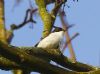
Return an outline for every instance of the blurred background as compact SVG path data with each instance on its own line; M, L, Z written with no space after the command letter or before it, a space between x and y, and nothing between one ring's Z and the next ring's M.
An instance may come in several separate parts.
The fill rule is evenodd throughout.
M69 30L70 37L71 36L77 32L80 34L78 37L73 40L72 39L72 44L78 61L81 62L91 65L99 67L100 65L100 0L81 0L74 2L72 1L74 0L68 0L68 2L67 2L64 10L65 10L67 16L66 18L69 24L75 24L75 26ZM41 20L41 19L37 13L32 17L37 21L37 24L28 23L30 24L28 24L22 28L18 30L14 31L14 35L15 35L11 43L11 45L18 46L33 46L40 40L43 26L42 26L43 24ZM25 15L26 10L29 8L30 8L29 1L27 0L23 0L17 5L15 4L16 0L5 0L5 21L6 27L9 31L11 23L12 24L17 24L17 25L23 22ZM57 17L55 24L56 25L61 26L61 23L59 18ZM11 74L11 72L0 70L0 73L3 74ZM69 56L69 51L66 47L66 51L63 53L67 56ZM52 4L47 7L48 11L49 10L54 6ZM35 2L32 1L33 7L36 7ZM37 74L33 72L32 74Z

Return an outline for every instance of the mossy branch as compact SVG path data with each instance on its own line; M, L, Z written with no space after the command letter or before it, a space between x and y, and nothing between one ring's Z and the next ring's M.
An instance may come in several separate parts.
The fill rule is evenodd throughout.
M4 0L0 0L0 40L2 40L5 44L6 42L6 33L5 26L4 21L5 23L4 18Z
M0 54L8 59L9 59L15 62L19 65L21 66L19 67L25 68L27 66L28 69L33 71L37 71L41 73L45 73L49 74L47 72L54 74L62 74L63 71L63 74L67 74L65 73L71 74L69 73L74 74L82 74L80 73L84 74L88 74L90 72L98 72L98 71L100 72L98 68L94 67L84 64L77 62L78 63L73 63L69 60L68 59L68 58L64 56L58 51L50 50L52 51L48 50L47 50L39 48L32 47L28 48L27 47L23 48L14 47L3 43L1 41L0 44ZM52 65L48 63L44 60L41 58L40 60L39 56L45 57L44 56L48 57L48 59L52 60L65 67L71 69L69 70L65 69ZM70 70L74 70L75 71L70 71ZM23 50L24 49L26 50ZM15 51L12 51L13 50ZM75 72L76 71L78 72Z
M100 74L100 69L92 66L88 66L90 65L79 63L81 62L72 63L71 60L70 60L62 54L61 53L61 52L49 49L43 50L45 49L37 48L32 47L32 49L25 47L24 50L20 50L23 49L23 48L14 47L6 44L4 43L7 43L5 26L4 25L4 8L3 1L5 0L0 0L0 41L1 39L0 44L0 68L5 70L20 69L25 71L26 68L29 71L36 71L41 73L50 74L90 74L88 73L93 74ZM63 3L63 2L59 4L59 3L55 5L54 9L52 11L50 15L46 9L46 7L45 0L35 0L38 6L40 15L44 24L44 28L43 37L45 37L51 32L52 28L53 25L56 17L56 13L57 14L59 9ZM43 59L44 57L54 61L65 68L60 68L62 67L55 66L47 62ZM61 0L64 1L68 1L66 0ZM68 70L69 68L71 70ZM56 1L58 0L54 0ZM68 69L66 69L67 67Z
M95 70L95 67L85 64L78 62L74 63L68 58L63 55L59 50L55 49L44 49L33 47L28 47L30 48L26 47L24 47L20 49L22 50L25 52L26 52L31 55L34 55L41 58L45 58L44 57L57 63L62 66L71 70L80 72L83 71L81 72L85 71L84 72L88 71L92 71ZM23 49L24 49L25 50L23 50Z
M65 74L70 72L73 73L74 73L74 72L66 70L63 68L58 67L48 63L45 61L41 59L34 56L32 56L22 51L18 50L17 49L5 44L1 42L0 43L0 54L6 58L11 60L19 64L20 66L25 68L26 66L28 70L36 71L41 73L52 74L63 74L61 73ZM13 50L15 51L12 51Z
M19 65L14 62L9 60L5 58L0 55L0 69L5 70L7 70L18 69L22 69Z
M44 27L43 32L43 37L42 35L43 38L49 35L50 34L55 21L56 16L58 12L58 11L63 3L67 1L66 0L60 3L59 3L56 5L55 6L51 12L51 13L48 12L46 8L46 4L45 0L35 0L37 5L38 5L38 7L41 19L42 19ZM56 2L56 1L55 0L55 2Z

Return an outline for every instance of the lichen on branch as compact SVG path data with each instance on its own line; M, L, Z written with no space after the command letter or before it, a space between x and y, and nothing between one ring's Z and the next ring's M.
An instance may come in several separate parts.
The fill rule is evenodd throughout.
M35 0L39 10L40 16L43 22L44 27L43 30L42 36L43 34L42 38L43 36L43 38L49 35L50 34L55 21L56 16L58 12L58 11L63 3L67 1L65 0L64 0L59 3L56 2L58 0L53 1L55 2L55 7L52 9L51 13L48 12L46 8L47 5L46 2L47 4L46 0Z
M4 22L4 0L0 0L0 40L2 40L5 44L6 42L6 32Z
M43 0L36 0L36 3L38 6L39 13L43 22L44 26L43 24L44 27L43 32L42 36L43 34L42 38L43 36L43 38L49 35L51 31L53 23L51 15L47 12L46 7L45 1Z

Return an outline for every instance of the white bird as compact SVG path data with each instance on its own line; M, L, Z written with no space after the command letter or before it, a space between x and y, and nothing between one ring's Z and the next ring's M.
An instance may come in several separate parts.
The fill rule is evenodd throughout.
M63 41L64 33L67 31L59 27L55 27L54 31L51 33L46 37L40 41L37 45L37 47L43 48L46 49L57 49L61 51L62 53L62 49L60 48L63 48L64 42ZM74 64L76 62L76 58L71 58L73 59L71 59ZM67 29L67 30L71 27L73 26L69 26ZM69 53L74 57L76 57L72 55L74 54ZM74 61L74 59L75 59L75 60Z
M61 29L63 28L57 27L56 27L53 32L48 35L48 36L43 39L38 43L37 47L48 49L56 49L60 48L62 44L61 45L62 42L65 30Z

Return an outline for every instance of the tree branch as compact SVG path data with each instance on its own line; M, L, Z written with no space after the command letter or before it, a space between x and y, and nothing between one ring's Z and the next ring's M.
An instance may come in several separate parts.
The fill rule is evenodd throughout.
M18 69L22 69L22 67L21 67L17 64L16 63L9 60L5 58L0 55L0 69L5 70L7 70Z
M6 41L6 32L5 26L4 22L5 24L4 15L4 0L0 0L0 41L1 39L4 43L8 43Z
M70 40L65 43L65 45L61 51L64 52L69 43L79 35L79 33L75 33L71 38Z
M52 9L51 14L54 18L55 18L58 12L62 5L63 4L67 2L67 0L61 0L60 2L56 2L55 5L56 6Z
M22 50L25 52L26 52L31 55L34 55L38 57L42 58L46 57L45 58L53 61L64 67L72 70L82 72L80 71L86 72L90 71L95 70L95 67L85 64L78 62L74 63L69 59L66 57L60 52L58 51L60 50L54 49L44 49L32 47L27 48L29 47L24 47L20 49ZM24 49L25 50L23 50L23 49Z
M67 42L71 40L71 38L70 38L68 30L67 30L65 34L66 36L66 45L68 46L70 52L70 56L73 62L76 62L76 57L72 44L71 45L71 41L68 45ZM64 19L65 13L64 11L60 10L59 12L61 21L62 23L63 28L66 30L66 29L69 25L70 24L66 23Z
M5 44L0 41L0 54L5 57L17 63L19 63L17 64L21 66L19 67L18 65L17 67L25 69L27 67L28 70L35 71L42 73L51 74L63 74L61 73L66 74L66 73L69 74L87 74L89 73L94 74L98 73L98 74L100 73L100 69L95 67L84 64L77 62L78 63L73 63L64 56L59 53L59 51L49 50L48 51L40 48L36 48L32 47L33 48L25 47L21 48L10 46L6 44ZM55 66L50 64L43 60L38 56L43 56L43 57L45 56L61 65L72 70L75 70L73 71L68 70ZM78 71L79 72L74 72L74 71ZM23 50L24 49L26 50ZM15 51L12 51L13 50ZM31 55L28 55L29 54Z
M50 34L55 21L55 19L59 9L61 6L66 0L62 1L62 2L57 4L57 6L56 4L54 8L51 12L51 13L48 12L46 8L46 4L47 5L45 1L46 0L35 0L37 5L38 5L39 12L44 25L43 34L42 38L43 37L44 38ZM50 1L49 0L49 2L50 2ZM56 2L56 1L55 0L55 2ZM52 2L51 1L51 3L52 3Z
M20 29L21 28L26 25L26 24L30 22L35 23L37 22L35 21L34 21L32 17L34 12L38 11L37 10L37 8L33 10L29 9L26 11L26 15L23 22L17 26L18 25L13 24L11 25L11 29L14 30ZM28 16L29 12L30 13L30 17L29 20L27 20Z
M58 52L60 51L52 50L46 50L39 48L32 47L30 48L27 47L23 48L25 47L21 48L15 47L5 45L0 42L0 47L2 47L4 49L9 50L7 49L12 50L17 50L15 51L13 51L11 52L17 54L15 53L19 54L16 52L20 52L18 51L21 50L21 52L25 53L25 52L33 56L35 55L36 56L41 57L39 56L44 57L45 57L52 60L65 67L75 71L85 71L83 72L95 70L95 67L94 67L84 64L78 62L76 63L72 63L71 60L70 60L66 57L60 53ZM15 57L18 59L21 59L19 58ZM18 56L19 57L22 55ZM3 47L4 46L6 47ZM1 53L2 55L2 52Z
M52 74L62 74L63 73L64 74L69 73L69 72L73 74L73 73L76 74L74 72L70 71L64 69L50 64L41 59L38 58L34 56L29 55L26 53L22 51L20 51L11 46L8 45L3 43L0 41L0 54L8 59L9 59L19 64L20 66L25 68L26 67L29 69L27 70L37 71L41 73ZM12 51L13 50L15 51Z

